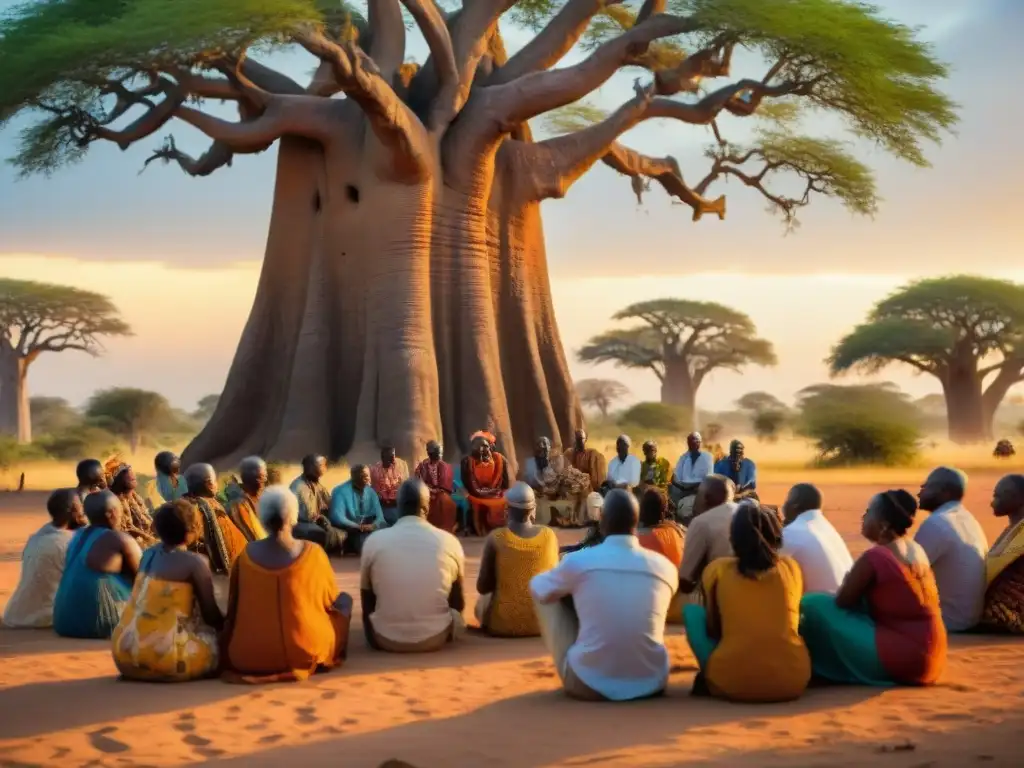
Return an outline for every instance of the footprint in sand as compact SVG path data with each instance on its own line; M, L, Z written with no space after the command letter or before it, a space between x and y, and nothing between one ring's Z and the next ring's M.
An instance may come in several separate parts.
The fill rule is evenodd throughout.
M760 720L754 720L742 723L740 726L748 730L760 730L766 728L769 724L768 722Z
M323 700L332 700L338 697L338 693L335 691L326 691L322 693L320 698Z
M207 759L212 759L217 758L225 754L225 750L216 748L197 747L199 748L195 748L195 752L200 756Z
M101 752L108 754L115 754L130 751L129 745L110 737L110 734L116 733L118 729L115 727L105 727L88 734L89 741L93 748Z
M196 727L194 714L190 712L182 713L172 727L176 730L183 733L189 733L194 731Z
M276 743L284 738L283 734L276 733L264 736L257 740L259 744L268 745Z
M314 707L304 706L296 709L297 719L297 723L301 725L311 725L317 723L319 720Z
M409 712L412 715L416 717L430 717L432 713L428 710L420 709L410 709Z
M342 721L342 725L359 725L359 720L351 718L347 718Z

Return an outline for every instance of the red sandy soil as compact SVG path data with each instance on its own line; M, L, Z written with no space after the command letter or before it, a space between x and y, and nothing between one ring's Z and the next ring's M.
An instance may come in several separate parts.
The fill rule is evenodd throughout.
M868 766L930 768L934 766L1018 766L1024 694L1024 645L1012 638L953 637L947 674L938 686L926 689L813 688L795 704L749 706L688 697L696 666L678 626L670 628L668 640L674 669L666 698L630 704L582 703L565 699L539 639L497 640L475 635L439 653L415 657L375 654L367 650L357 615L347 666L303 684L249 687L211 681L174 685L118 682L106 642L61 640L46 631L0 631L0 766L156 766L230 762L239 766L324 765L375 768L391 758L422 768L465 766ZM27 536L45 521L42 494L0 495L0 604L6 601L18 578L20 551ZM854 484L824 486L827 511L857 554L865 547L859 536L859 517L874 487ZM1001 528L987 506L996 475L975 474L968 502L993 540ZM349 559L334 561L340 587L357 595L357 562ZM471 585L476 574L481 542L466 543ZM770 482L764 489L765 500L779 502L786 488ZM573 540L577 533L561 532L562 540Z

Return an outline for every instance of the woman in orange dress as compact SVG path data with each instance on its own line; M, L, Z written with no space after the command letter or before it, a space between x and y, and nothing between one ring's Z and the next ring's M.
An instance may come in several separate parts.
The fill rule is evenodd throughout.
M637 535L640 546L665 556L678 570L681 566L684 544L684 534L682 528L670 518L668 511L668 498L664 492L654 488L647 488L641 499ZM682 614L683 594L677 590L670 605L667 622L671 624L682 624Z
M306 680L311 674L340 665L346 656L353 602L350 596L338 590L327 554L316 544L295 539L291 532L298 519L298 500L285 486L276 486L265 491L259 502L259 515L269 537L249 543L232 568L228 610L223 640L226 679L232 682L260 683Z
M471 439L471 453L462 460L461 467L462 482L468 494L474 528L477 535L483 536L493 529L501 527L504 523L504 495L509 487L509 477L507 461L504 456L493 450L495 436L485 432L476 432Z

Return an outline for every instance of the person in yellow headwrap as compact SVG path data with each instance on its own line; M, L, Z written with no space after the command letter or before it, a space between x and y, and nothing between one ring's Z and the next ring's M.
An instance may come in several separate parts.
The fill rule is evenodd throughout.
M1004 477L996 484L993 495L992 508L995 516L1007 518L1008 526L994 543L986 558L986 590L982 618L979 625L979 630L988 632L1024 634L1024 474L1012 474Z

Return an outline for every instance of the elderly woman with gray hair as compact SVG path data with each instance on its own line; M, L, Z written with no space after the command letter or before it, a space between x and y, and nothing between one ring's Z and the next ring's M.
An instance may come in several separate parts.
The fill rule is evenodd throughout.
M312 674L340 665L346 655L353 604L352 597L338 590L328 557L322 548L310 542L295 539L291 532L298 520L298 499L286 486L274 486L265 491L259 501L259 517L268 537L248 544L231 571L229 601L223 645L228 678L251 683L305 680Z
M184 477L189 491L183 498L197 509L201 518L202 534L191 546L193 550L209 558L212 573L226 575L230 570L232 565L247 543L246 537L231 519L216 497L217 489L217 477L214 468L208 464L193 464L186 469Z

